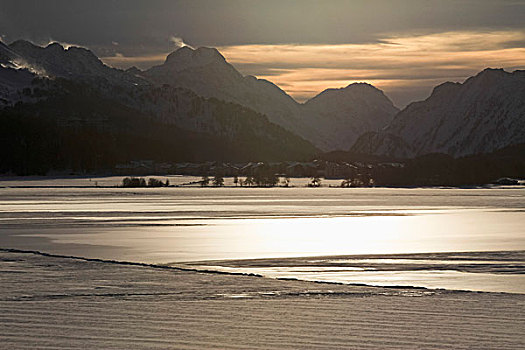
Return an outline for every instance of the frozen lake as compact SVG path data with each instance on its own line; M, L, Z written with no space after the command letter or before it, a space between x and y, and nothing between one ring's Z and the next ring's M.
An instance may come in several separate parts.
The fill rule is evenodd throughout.
M525 251L525 188L460 189L310 188L159 188L155 189L91 188L16 188L0 187L0 247L42 251L58 254L151 263L177 263L210 260L215 262L198 264L219 269L253 272L269 276L379 285L408 285L438 288L466 289L525 293L525 261L521 251ZM30 181L13 180L1 182L0 186L52 186L65 184L82 187L87 180L45 180ZM274 258L262 264L222 263L218 260ZM387 255L423 253L427 255L397 257L401 262L392 263ZM319 264L298 259L284 260L280 258L315 257L324 257ZM96 179L100 186L116 184L117 178ZM432 257L427 253L461 252L452 256ZM343 257L348 255L362 255L365 262ZM501 252L496 256L487 253L471 255L466 252ZM181 183L189 179L177 178Z

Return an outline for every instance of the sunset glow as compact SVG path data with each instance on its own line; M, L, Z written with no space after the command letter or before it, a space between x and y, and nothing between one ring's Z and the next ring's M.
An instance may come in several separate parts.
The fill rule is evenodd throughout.
M303 101L328 88L342 87L355 82L367 82L382 89L401 106L411 101L395 98L400 94L409 89L421 89L422 97L430 92L431 87L448 80L459 81L486 67L513 69L525 68L525 48L512 46L525 40L525 31L498 31L489 33L479 32L451 32L414 36L401 36L382 39L376 43L368 44L314 45L249 45L227 46L219 48L228 61L245 73L274 82L299 101Z
M352 44L256 44L220 46L219 50L227 60L244 74L255 76L275 83L298 101L302 102L329 88L339 88L355 82L367 82L383 90L401 107L414 100L427 98L433 87L445 81L461 81L486 67L503 68L511 71L525 68L525 48L521 45L525 40L525 31L455 31L431 34L386 36L374 43ZM127 67L135 65L145 67L162 63L169 52L151 55L126 57L121 54L103 58L104 62L112 66Z
M251 349L255 350L330 349L524 349L525 339L525 66L525 0L98 0L0 0L0 307L0 349Z

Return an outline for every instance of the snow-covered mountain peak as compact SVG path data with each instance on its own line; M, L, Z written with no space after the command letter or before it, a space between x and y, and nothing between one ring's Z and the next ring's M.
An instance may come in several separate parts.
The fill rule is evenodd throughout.
M105 66L94 53L87 49L73 46L65 48L59 43L54 42L44 47L39 46L25 40L17 40L9 45L9 48L18 55L17 59L19 64L33 68L33 70L46 72L46 75L53 76L69 77L76 76L104 76L110 68Z
M401 151L412 156L433 153L444 153L454 156L461 156L491 152L506 146L525 142L525 74L521 71L507 72L502 69L486 69L476 75L467 79L464 83L445 83L436 87L429 98L424 101L412 103L397 115L383 133L372 138L361 138L354 148L356 152L365 151L376 154L401 156ZM385 140L392 135L401 138L411 149L402 150L398 142L395 147L384 147L389 144Z
M0 98L8 105L18 101L17 91L27 87L35 76L50 78L58 77L103 85L108 94L112 94L115 86L125 87L130 86L145 86L151 84L139 76L106 66L95 54L86 48L70 46L65 47L61 44L55 42L43 47L34 44L25 40L18 40L8 45L0 45Z

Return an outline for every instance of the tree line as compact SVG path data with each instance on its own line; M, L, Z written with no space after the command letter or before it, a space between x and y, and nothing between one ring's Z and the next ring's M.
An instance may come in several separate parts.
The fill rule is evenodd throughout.
M140 178L136 177L127 177L122 180L121 187L131 188L146 187L166 187L170 186L169 178L164 181L160 180L155 178L149 178L146 182L146 179L141 177Z

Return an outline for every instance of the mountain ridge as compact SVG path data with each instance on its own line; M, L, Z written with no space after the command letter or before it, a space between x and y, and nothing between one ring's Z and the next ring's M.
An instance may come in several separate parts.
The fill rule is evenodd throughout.
M456 157L487 152L524 141L525 129L524 122L525 71L519 70L510 73L500 69L488 68L460 83L446 82L435 87L427 99L411 103L400 112L382 91L367 83L353 83L341 88L329 88L303 103L299 103L271 81L243 75L215 48L202 47L198 48L182 47L169 54L163 63L146 70L131 68L125 71L107 66L90 50L73 46L65 48L57 42L42 47L25 40L18 40L8 45L0 42L0 107L21 103L32 103L48 96L40 86L33 86L33 79L40 76L67 79L89 84L105 95L130 107L152 115L166 123L174 123L195 132L214 132L223 128L207 113L195 117L190 101L180 89L186 89L207 100L206 105L214 99L248 108L273 123L310 142L323 151L350 150L355 153L364 153L409 158L430 153L445 153Z
M265 115L270 121L311 142L323 150L346 149L350 147L361 133L381 129L397 111L389 99L379 90L368 85L350 85L340 90L348 92L348 98L353 100L356 108L351 108L337 92L327 91L318 95L318 100L325 100L325 106L330 106L329 113L316 107L316 98L301 105L279 87L270 81L250 76L244 76L231 65L217 49L205 47L195 49L185 46L174 51L168 55L163 63L146 70L133 69L124 71L107 66L94 54L88 49L73 47L64 48L60 43L54 43L41 47L25 40L17 40L9 45L8 49L19 52L19 57L13 60L17 69L24 68L38 76L60 77L85 81L105 88L108 95L114 95L115 88L127 89L139 86L147 89L156 86L169 85L188 89L205 98L213 98L238 104ZM17 101L28 102L27 98L16 96L16 88L10 88L0 92L0 96L5 102L14 97ZM369 91L358 99L354 90ZM131 99L126 97L126 103L137 104ZM384 101L377 103L377 96L381 96ZM366 102L367 99L376 99L376 102ZM388 107L376 108L380 103ZM21 90L29 86L17 87Z
M387 121L398 111L381 91L382 96L391 107L377 109L374 104L361 103L359 107L350 111L347 121L341 115L350 107L330 91L335 89L328 89L318 95L318 99L332 99L330 104L332 115L322 114L315 108L316 97L302 104L296 101L278 86L269 81L251 76L244 76L239 72L216 49L183 47L169 54L164 63L146 70L142 76L158 84L168 84L188 88L205 97L213 97L245 106L264 114L273 122L307 139L323 150L330 150L340 148L345 149L350 147L360 133L373 130L378 130L385 126ZM370 97L363 93L362 99L373 98L380 90L365 84L369 88L362 91L370 92ZM352 84L341 90L346 91L352 90L356 87ZM352 128L347 128L350 121Z
M23 174L37 172L46 167L46 159L61 159L68 153L68 162L50 162L51 165L66 166L76 165L73 155L80 156L79 165L84 169L93 165L108 166L109 161L127 161L143 157L165 160L212 160L216 158L234 160L278 160L307 158L318 151L311 143L271 122L263 115L245 107L215 99L202 97L187 89L153 84L141 77L142 72L118 70L107 66L86 49L65 48L58 44L39 47L23 41L13 44L14 49L22 47L20 57L9 56L12 64L0 66L0 122L4 127L1 138L5 151L16 148L17 152L3 152L3 162L11 167L4 170ZM85 142L88 148L74 142ZM97 161L98 157L105 159L103 163ZM79 54L84 59L75 59ZM72 155L68 148L76 151Z
M368 152L372 154L413 157L431 153L444 153L456 157L491 152L504 147L525 142L525 71L519 70L507 72L502 69L488 68L460 83L447 82L437 86L426 100L412 103L397 114L389 125L383 130L374 134L362 135L350 149L354 152ZM395 138L404 142L399 142L394 147L385 147L387 140ZM403 148L402 143L410 146Z

